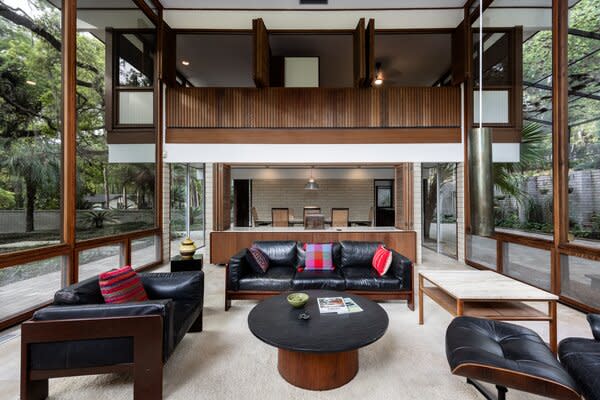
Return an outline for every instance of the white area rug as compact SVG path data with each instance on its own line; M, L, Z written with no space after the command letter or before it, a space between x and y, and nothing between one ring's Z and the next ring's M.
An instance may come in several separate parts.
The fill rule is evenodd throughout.
M417 311L411 312L403 301L380 303L390 317L389 329L382 339L360 351L360 365L358 374L350 383L338 389L322 392L305 391L288 384L277 372L277 351L254 337L247 328L247 315L256 303L248 301L234 301L230 312L223 311L224 268L209 265L205 267L206 277L204 319L204 332L187 334L164 369L164 398L169 400L188 399L261 399L328 399L332 400L365 399L413 399L417 400L438 399L482 399L479 394L461 378L451 375L445 358L444 341L445 330L452 317L429 300L425 304L425 325L419 327ZM111 400L132 399L132 377L123 375L101 375L50 380L50 399L78 400L82 399ZM0 361L7 361L0 369L0 399L14 400L18 398L19 339L14 339L0 346ZM582 314L565 307L559 307L559 337L577 334L590 336ZM509 396L512 400L541 398L510 390ZM530 325L544 337L546 333L543 324L535 323ZM431 261L425 263L428 269L441 264Z

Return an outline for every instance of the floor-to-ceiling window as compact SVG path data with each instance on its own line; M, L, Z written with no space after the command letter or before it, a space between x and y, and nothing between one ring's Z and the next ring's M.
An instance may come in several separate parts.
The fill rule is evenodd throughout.
M154 89L156 80L156 29L148 17L130 0L113 1L114 10L100 9L85 2L78 3L77 64L77 206L76 237L78 241L102 237L114 237L132 232L148 230L156 227L155 189L156 190ZM122 242L89 249L79 254L79 274L80 280L127 262L139 266L158 260L157 235L151 234L129 244Z
M423 246L439 253L457 258L457 195L456 164L447 163L445 164L422 164L422 197L423 201L422 210L422 223Z
M179 247L181 240L185 239L188 235L186 222L186 215L189 215L189 236L195 243L196 247L202 247L206 245L205 210L205 171L204 164L170 164L170 171L171 176L170 183L171 190L170 195L170 223L171 255L179 254Z
M61 158L62 142L61 119L61 8L60 3L40 0L23 1L15 0L2 0L0 4L2 11L0 15L0 253L7 255L11 253L61 244ZM65 264L62 255L31 262L24 261L15 265L9 260L0 264L0 320L50 299L54 291L61 287L64 280Z

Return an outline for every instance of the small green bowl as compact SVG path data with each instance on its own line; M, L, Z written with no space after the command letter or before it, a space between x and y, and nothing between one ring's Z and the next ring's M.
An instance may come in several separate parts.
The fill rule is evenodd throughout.
M294 307L295 308L300 308L304 306L307 302L309 298L309 295L305 293L300 292L296 292L288 295L287 298L288 303Z

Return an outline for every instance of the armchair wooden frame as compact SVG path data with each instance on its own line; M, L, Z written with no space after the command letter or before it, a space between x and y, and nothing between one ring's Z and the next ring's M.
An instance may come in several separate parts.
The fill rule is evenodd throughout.
M25 400L39 400L48 398L48 379L52 378L123 372L129 372L133 374L134 380L134 400L162 400L163 370L163 318L159 315L148 315L146 316L116 317L44 321L27 321L22 324L21 333L21 378L20 399ZM86 368L39 370L32 369L30 363L30 345L36 344L66 341L118 338L131 337L133 341L133 361L128 363Z
M287 208L273 208L271 209L272 217L272 226L275 227L288 227L289 225L289 209Z

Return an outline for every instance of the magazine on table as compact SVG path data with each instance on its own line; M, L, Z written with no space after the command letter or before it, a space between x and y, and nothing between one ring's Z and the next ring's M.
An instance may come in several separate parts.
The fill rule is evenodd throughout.
M347 313L348 310L344 301L343 297L328 297L326 298L317 298L320 313Z
M334 297L330 297L328 298L317 298L320 313L333 313L342 314L362 312L364 310L350 298Z

